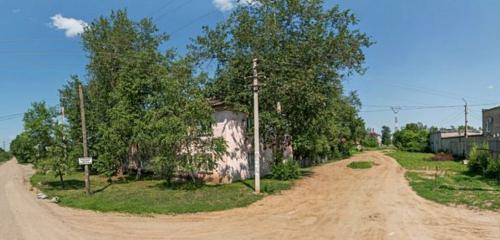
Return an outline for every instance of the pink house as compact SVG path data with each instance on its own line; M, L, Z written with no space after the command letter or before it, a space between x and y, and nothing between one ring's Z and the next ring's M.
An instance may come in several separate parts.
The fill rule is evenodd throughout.
M222 101L210 101L214 110L213 116L216 122L213 127L213 133L214 137L221 137L226 141L227 147L227 152L220 161L218 161L216 169L205 177L207 181L218 183L227 183L238 180L241 180L253 177L254 173L253 150L252 146L253 136L248 136L247 123L248 115L241 112L230 110ZM266 149L262 147L260 163L261 169L261 176L269 174L272 162L272 152L270 148Z

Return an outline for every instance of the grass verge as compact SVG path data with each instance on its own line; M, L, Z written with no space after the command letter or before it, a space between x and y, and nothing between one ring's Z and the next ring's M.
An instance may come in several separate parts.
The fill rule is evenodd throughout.
M253 193L253 180L246 180L224 185L211 185L188 183L167 186L163 180L125 181L109 184L104 177L96 176L91 176L91 185L93 192L92 197L86 197L83 190L84 185L82 173L76 173L65 177L66 189L62 189L58 179L50 175L36 174L31 177L32 184L51 197L56 196L60 198L60 205L69 207L107 212L119 212L139 214L173 214L217 211L246 206L263 198L266 193L270 194L288 189L292 186L292 181L283 181L268 179L261 179L261 189L265 194L258 195Z
M480 176L473 176L468 173L466 165L459 162L451 161L435 161L429 160L432 154L424 153L413 153L397 151L387 154L399 162L399 164L408 170L406 176L413 190L419 195L427 199L444 204L453 205L464 205L473 208L495 210L500 210L500 184L494 180L484 178Z
M371 161L354 161L356 162L352 162L346 166L353 169L367 169L372 167L373 166L373 162Z

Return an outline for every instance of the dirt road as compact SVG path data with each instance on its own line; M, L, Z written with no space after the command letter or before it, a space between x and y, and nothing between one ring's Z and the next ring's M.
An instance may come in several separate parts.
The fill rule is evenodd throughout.
M34 194L28 190L24 179L31 173L30 167L19 165L13 160L0 165L0 239L48 239L52 240L65 239L239 239L436 239L500 239L500 213L468 210L463 208L446 207L420 198L410 188L404 178L404 170L391 158L377 152L369 152L350 159L316 168L313 175L301 181L291 190L278 195L268 197L246 208L236 209L220 212L173 216L142 217L118 214L105 214L64 208L47 202L36 200ZM370 169L356 170L345 167L350 161L371 159L378 165Z

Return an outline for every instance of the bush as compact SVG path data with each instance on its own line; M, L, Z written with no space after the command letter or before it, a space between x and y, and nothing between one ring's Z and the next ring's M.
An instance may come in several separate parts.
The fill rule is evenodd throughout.
M300 167L298 163L296 161L292 160L287 160L287 161L273 165L271 173L273 178L275 179L284 180L296 179L300 177Z
M0 162L9 160L13 157L12 156L9 152L5 151L1 148L0 149Z
M425 152L429 150L429 131L426 126L420 123L408 123L404 128L400 130L395 132L393 136L393 144L399 149L404 151L415 152Z
M452 155L452 154L441 152L433 155L430 159L430 160L437 161L453 161L454 159Z
M473 145L470 151L469 156L468 168L471 173L484 175L485 174L488 167L488 163L492 160L492 157L488 150L488 145L483 145L480 149L477 145Z
M488 177L493 178L500 179L500 158L490 158L489 162L488 160L488 165L486 169L485 175Z
M379 147L378 141L376 136L374 136L369 134L365 137L366 138L362 140L362 144L364 147L373 148Z

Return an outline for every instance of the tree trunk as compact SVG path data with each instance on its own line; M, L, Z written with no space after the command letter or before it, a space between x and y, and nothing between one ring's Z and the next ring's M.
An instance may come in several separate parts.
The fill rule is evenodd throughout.
M140 180L142 175L142 162L139 158L137 161L138 166L137 167L136 180Z
M60 181L61 183L62 189L65 189L65 186L63 178L63 174L59 174Z

